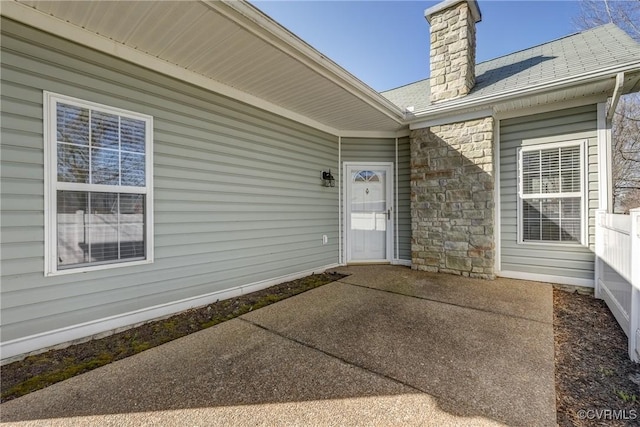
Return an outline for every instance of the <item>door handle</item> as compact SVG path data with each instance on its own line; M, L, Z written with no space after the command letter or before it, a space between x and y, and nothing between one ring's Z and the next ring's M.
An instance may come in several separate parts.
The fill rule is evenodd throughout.
M387 217L389 221L391 218L391 212L392 208L389 208L387 211Z

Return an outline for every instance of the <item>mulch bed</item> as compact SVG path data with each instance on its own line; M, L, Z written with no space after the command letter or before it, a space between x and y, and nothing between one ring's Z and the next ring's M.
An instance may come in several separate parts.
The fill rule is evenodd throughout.
M603 301L590 296L554 289L554 318L557 422L561 426L640 426L640 365L631 361L628 356L627 337Z
M627 338L602 300L557 288L553 290L556 382L557 417L559 426L640 426L640 365L630 361L627 354ZM324 273L273 286L267 289L187 311L163 320L153 322L113 335L40 354L0 367L2 402L12 399L122 358L211 326L308 290L345 277L336 273Z
M189 310L163 320L156 321L115 334L60 349L55 349L0 367L0 377L1 403L10 400L82 373L200 330L204 329L254 310L345 277L341 274L326 272L279 284L259 291Z

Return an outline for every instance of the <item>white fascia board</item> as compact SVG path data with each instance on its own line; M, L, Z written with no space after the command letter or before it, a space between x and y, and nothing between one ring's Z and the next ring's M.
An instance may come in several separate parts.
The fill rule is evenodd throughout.
M635 60L625 64L607 67L593 72L583 73L579 75L539 84L533 85L526 88L521 88L474 98L463 97L458 100L452 101L442 105L436 105L419 112L414 113L414 123L439 114L443 115L448 113L461 112L473 109L488 108L497 103L503 102L519 98L525 96L533 96L550 91L563 89L578 85L614 78L620 72L640 72L640 60Z
M1 1L1 15L13 20L86 46L97 51L126 60L143 67L245 103L295 121L336 136L340 134L339 130L277 105L265 100L185 69L132 48L44 13L13 1Z
M503 111L497 111L495 114L496 119L504 120L514 118L560 110L596 104L606 102L608 98L608 94L604 93L603 94L586 97L582 97L570 100L538 105L529 107Z
M252 5L244 1L230 0L199 0L205 5L236 23L245 29L286 54L294 58L319 74L341 87L348 92L400 124L404 124L404 113L402 109L387 99L326 56L321 53Z
M410 123L410 129L413 130L422 128L426 128L434 126L449 124L468 121L493 116L495 111L492 109L482 109L482 110L453 114L430 117L429 119Z

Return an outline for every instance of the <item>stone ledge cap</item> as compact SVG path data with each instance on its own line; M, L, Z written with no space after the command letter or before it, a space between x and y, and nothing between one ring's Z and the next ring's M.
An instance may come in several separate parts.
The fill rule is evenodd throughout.
M431 17L435 14L449 8L454 6L464 1L467 2L468 5L475 23L480 22L482 18L480 10L476 0L445 0L425 10L424 15L427 21L431 24Z

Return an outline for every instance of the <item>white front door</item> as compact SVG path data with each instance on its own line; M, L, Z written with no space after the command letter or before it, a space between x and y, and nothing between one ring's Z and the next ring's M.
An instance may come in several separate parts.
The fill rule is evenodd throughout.
M392 253L393 210L392 205L392 173L393 169L392 164L380 163L365 164L347 163L345 169L346 198L345 203L346 218L347 262L372 262L391 261Z

